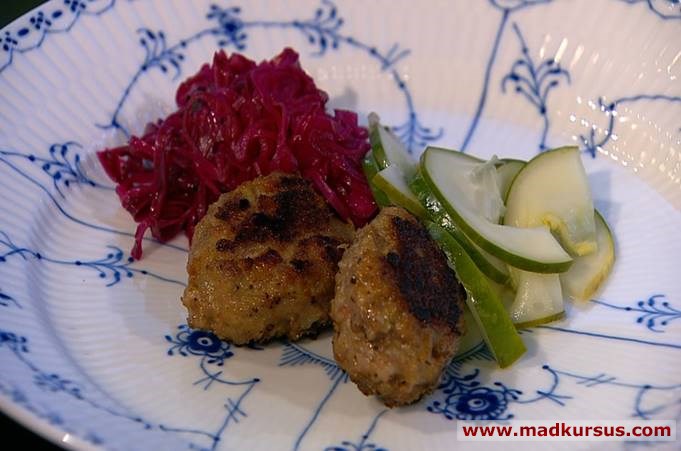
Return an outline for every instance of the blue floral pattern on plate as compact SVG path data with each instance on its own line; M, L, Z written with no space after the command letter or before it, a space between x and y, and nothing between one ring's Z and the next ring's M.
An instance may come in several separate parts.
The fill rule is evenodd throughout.
M292 439L282 447L296 450L320 445L315 437L342 395L356 396L355 388L332 358L320 354L299 343L282 343L264 347L238 347L222 341L210 332L194 330L183 324L152 339L171 363L198 373L187 391L210 392L221 404L218 425L209 427L167 423L141 415L110 398L85 371L68 371L69 365L45 359L43 354L64 352L65 348L38 340L43 331L18 326L44 307L11 277L0 279L0 353L9 370L0 373L0 394L12 404L92 444L109 446L116 438L73 418L73 406L114 418L132 426L128 431L169 436L175 446L212 450L224 445L239 423L259 421L268 411L254 399L266 393L266 385L281 382L259 374L236 378L231 371L240 363L260 358L270 368L292 368L309 376L318 373L326 385L299 423L287 433ZM138 47L129 73L113 102L91 119L102 129L129 135L123 110L155 74L176 82L193 70L186 65L191 52L201 45L224 47L229 51L249 51L259 37L275 30L302 39L302 50L317 58L347 52L376 66L402 103L401 119L393 128L413 152L446 137L442 122L427 126L417 87L401 70L413 60L416 50L399 35L373 42L352 26L357 19L331 1L323 0L309 10L296 11L292 19L256 15L252 4L224 1L203 7L201 25L176 37L176 31L143 17L134 29L119 32ZM130 259L122 249L133 233L87 218L71 204L75 193L112 193L112 187L84 163L87 157L82 140L49 134L50 139L44 147L30 147L10 135L0 134L0 172L37 192L55 215L83 231L100 232L107 240L94 254L58 254L41 240L25 239L23 231L0 219L0 276L18 268L28 272L56 269L116 292L150 281L181 291L184 282ZM501 420L523 417L524 406L549 406L562 409L589 405L593 392L609 389L628 405L627 416L645 419L677 416L681 384L667 383L636 375L563 367L550 356L535 367L530 386L495 379L496 373L490 371L490 354L482 345L450 365L435 393L414 409L425 418ZM496 20L487 54L482 55L482 82L459 148L469 150L478 137L494 94L508 94L519 102L528 102L541 119L536 150L546 150L556 127L552 104L561 91L572 88L581 75L550 57L532 57L540 44L522 21L528 11L553 8L553 0L489 0L485 5ZM133 0L57 0L42 7L0 32L0 72L4 77L59 35L66 37L88 16L89 26L131 4ZM593 310L608 310L616 320L631 325L631 333L618 335L561 324L545 326L522 334L551 334L679 352L677 320L681 317L676 297L656 294L635 302L605 299L592 300ZM681 97L675 93L652 91L598 97L594 104L607 119L600 135L594 127L576 138L585 153L593 157L617 140L618 114L626 106L658 104L681 106ZM320 447L329 450L379 451L400 446L385 430L390 429L392 412L373 406L369 415L362 416L362 427L344 428L337 440L329 440ZM661 23L675 23L681 16L678 0L611 0L636 15L644 10ZM156 243L165 258L186 259L186 246ZM514 56L505 68L498 63L504 52Z

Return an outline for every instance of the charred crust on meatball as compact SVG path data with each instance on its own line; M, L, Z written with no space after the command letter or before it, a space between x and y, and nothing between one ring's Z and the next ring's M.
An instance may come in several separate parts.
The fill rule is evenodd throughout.
M279 180L279 185L281 188L290 190L293 189L306 189L310 188L310 184L304 179L300 177L296 176L292 176L284 175Z
M426 324L444 323L454 331L458 331L458 324L462 312L457 302L451 299L465 299L466 293L452 270L448 267L445 256L426 231L418 222L402 218L394 215L391 219L391 225L397 244L397 252L388 252L385 257L386 265L390 268L400 292L412 315Z
M223 238L217 240L215 248L216 248L216 251L221 252L226 252L234 250L237 246L237 243L234 242Z
M328 223L331 218L331 212L319 197L303 179L289 177L285 177L281 180L289 180L289 182L278 182L281 190L272 196L259 196L257 201L258 211L249 216L237 227L235 243L262 242L272 239L281 242L287 242L293 240L294 238ZM293 183L294 178L302 182Z
M302 248L310 247L319 249L324 260L333 264L337 264L340 260L345 249L341 246L342 242L336 238L324 235L314 235L301 240L300 243Z
M310 268L313 264L311 261L302 259L295 258L290 261L290 264L293 268L295 272L299 273L303 273L306 269Z
M249 200L245 198L240 198L240 199L231 201L224 204L219 207L214 215L215 218L221 220L225 221L240 213L242 213L249 209L251 204Z
M295 340L307 335L317 333L329 324L329 309L334 290L334 278L342 253L354 236L354 226L338 218L309 182L297 175L276 172L244 183L231 192L221 195L198 225L191 245L188 264L188 284L182 299L189 312L188 321L191 327L211 330L217 335L236 344L255 342L264 343L280 336Z
M238 202L238 208L240 211L244 211L250 208L250 202L249 200L245 198L241 198Z

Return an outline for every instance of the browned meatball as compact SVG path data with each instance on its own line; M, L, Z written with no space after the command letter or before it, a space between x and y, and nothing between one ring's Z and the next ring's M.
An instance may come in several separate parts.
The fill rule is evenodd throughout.
M334 325L333 347L335 359L365 395L379 395L385 404L390 407L416 402L435 388L443 370L455 353L458 339L462 334L465 293L452 270L448 267L445 256L420 223L402 208L386 208L368 225L359 231L355 241L346 251L339 265L339 272L336 277L336 293L331 305L331 315Z
M338 219L323 200L304 179L296 175L275 173L243 184L231 192L222 195L210 208L195 230L187 267L189 280L182 299L189 312L188 319L190 327L211 330L220 337L238 344L267 341L276 337L287 337L292 340L317 331L329 323L329 310L334 291L334 278L339 260L345 247L355 235L353 226Z

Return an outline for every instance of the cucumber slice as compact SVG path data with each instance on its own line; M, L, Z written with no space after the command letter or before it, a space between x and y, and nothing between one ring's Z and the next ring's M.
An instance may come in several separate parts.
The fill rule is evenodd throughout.
M496 284L491 284L492 287L496 292L502 303L508 312L510 309L510 307L513 303L515 299L516 294L515 290L512 286L512 283L504 285ZM509 274L509 279L512 280L512 279Z
M560 281L558 274L539 274L511 268L510 273L516 287L516 294L513 302L508 309L512 322L519 328L536 326L560 319L564 316L564 305Z
M507 367L525 353L526 348L509 317L500 299L485 277L457 241L442 228L433 223L428 223L427 227L431 235L441 246L457 274L468 295L466 302L484 340L500 366Z
M428 212L431 220L444 229L455 238L468 254L480 270L488 277L495 282L503 285L508 284L510 280L506 264L488 253L476 245L459 229L440 203L430 191L425 181L418 170L416 175L412 180L409 186L418 199Z
M417 198L412 192L408 186L401 168L395 165L391 165L377 173L373 179L373 184L384 193L393 204L400 206L404 208L419 218L427 220L428 214Z
M508 194L504 224L519 227L534 227L542 225L548 226L569 253L580 256L590 254L596 250L596 242L593 203L586 173L577 147L562 147L542 153L534 158L518 173L513 182Z
M498 174L496 170L497 166L503 164L494 156L487 161L478 158L455 150L437 147L429 146L425 149L427 151L449 155L453 154L458 160L457 165L465 165L465 170L459 171L466 174L469 189L463 191L471 205L475 205L478 210L485 218L494 223L498 223L504 212L505 208L502 197L496 194L500 192L499 185Z
M442 205L455 224L474 242L483 249L512 266L529 271L543 273L555 273L567 271L573 260L562 248L552 235L547 227L523 228L504 226L494 223L480 213L479 206L486 203L485 197L492 203L494 198L500 199L498 185L492 193L490 188L483 190L481 186L475 186L476 178L472 171L480 167L480 163L473 163L463 153L434 148L427 148L421 157L420 171L429 189Z
M408 179L412 177L416 167L416 163L413 159L404 145L398 137L388 128L380 124L380 119L376 113L370 113L368 117L369 125L369 138L374 158L380 171L392 165L398 165Z
M503 286L510 285L510 277L507 264L489 253L468 239L463 232L459 231L459 235L467 240L472 249L471 252L480 256L475 258L469 251L469 254L476 264L480 262L478 266L481 270L486 275L494 282Z
M465 328L466 330L463 336L459 340L459 345L453 359L454 360L470 352L484 341L474 317L466 305L463 311Z
M501 164L496 167L499 183L500 192L502 199L507 199L509 189L518 172L526 165L526 162L520 160L510 159L503 159L499 161Z
M598 290L610 273L615 261L615 249L613 236L606 222L597 210L595 216L597 251L589 255L576 258L571 268L566 272L560 275L562 286L566 294L573 299L583 301L589 300Z
M376 163L370 151L362 161L362 167L375 201L379 207L384 207L391 204L387 195L378 188L373 182L374 177L379 171Z

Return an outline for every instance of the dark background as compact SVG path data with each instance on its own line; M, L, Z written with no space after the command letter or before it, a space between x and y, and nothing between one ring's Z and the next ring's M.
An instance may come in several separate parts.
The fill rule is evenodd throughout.
M45 2L45 0L4 0L0 2L0 29L6 25L23 14Z
M3 437L3 442L7 445L11 444L18 449L43 450L59 450L61 449L46 441L18 424L2 413L0 411L0 436ZM32 9L45 2L43 0L0 0L0 28L4 27L17 18Z

